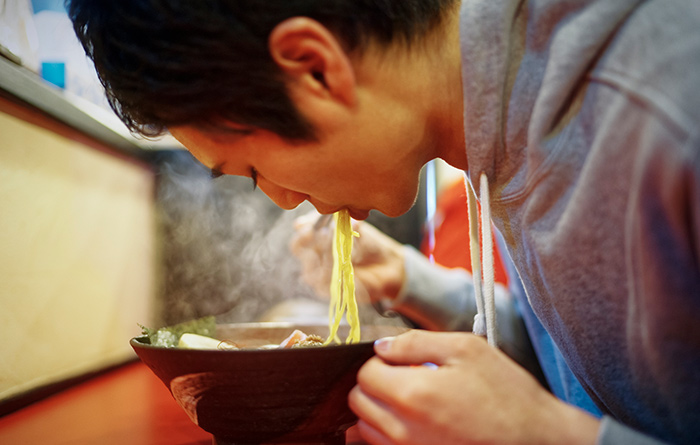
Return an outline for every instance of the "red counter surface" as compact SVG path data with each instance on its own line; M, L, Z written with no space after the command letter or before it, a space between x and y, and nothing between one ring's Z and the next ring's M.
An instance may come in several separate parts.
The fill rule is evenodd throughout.
M206 445L212 444L212 435L195 426L174 400L165 386L146 366L139 362L134 362L80 384L20 410L0 418L0 444L25 445ZM348 444L363 445L352 428L348 434Z

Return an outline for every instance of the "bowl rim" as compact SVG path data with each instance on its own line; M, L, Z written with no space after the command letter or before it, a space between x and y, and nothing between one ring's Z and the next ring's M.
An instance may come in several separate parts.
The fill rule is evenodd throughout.
M263 353L287 351L311 351L330 348L356 348L359 346L373 345L376 340L362 340L356 343L332 343L325 346L319 347L263 349L259 348L223 349L191 349L185 348L157 346L142 342L141 340L149 338L145 333L131 338L129 342L132 346L145 349L164 350L213 353L211 352L236 353ZM248 329L263 328L296 329L305 327L328 327L324 324L314 323L278 322L244 322L240 323L217 323L215 327L232 327Z

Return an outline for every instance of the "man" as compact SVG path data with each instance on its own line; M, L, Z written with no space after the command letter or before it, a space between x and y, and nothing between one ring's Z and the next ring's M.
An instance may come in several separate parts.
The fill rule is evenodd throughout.
M362 436L371 443L640 443L658 438L683 444L700 441L700 341L699 202L700 94L693 75L700 70L700 4L693 0L584 0L340 1L141 1L98 2L72 1L69 8L79 36L94 61L116 110L130 127L151 135L166 128L213 172L248 176L282 208L292 208L307 199L323 214L347 207L354 218L363 220L372 208L394 217L403 213L414 203L420 167L437 156L468 173L478 194L489 192L493 219L518 270L530 304L575 375L604 414L602 421L552 397L511 360L475 335L418 332L377 343L377 355L361 371L349 403L359 417ZM439 370L407 365L435 362Z

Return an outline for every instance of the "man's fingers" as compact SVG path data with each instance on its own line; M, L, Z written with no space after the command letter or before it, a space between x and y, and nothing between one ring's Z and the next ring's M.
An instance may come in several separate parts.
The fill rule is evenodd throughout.
M448 363L451 359L468 359L479 353L484 347L488 347L484 339L468 333L447 332L433 332L418 330L413 330L396 337L380 339L375 342L375 353L389 364L398 365L422 365L426 363L441 365Z
M362 393L377 403L382 403L400 412L402 416L412 416L417 410L416 401L422 399L427 395L422 392L428 387L424 383L439 378L434 367L421 365L415 366L397 366L388 364L378 357L373 357L365 363L358 373L357 378L358 387L362 390ZM377 413L372 413L374 417ZM380 426L385 426L383 422Z
M357 385L349 394L348 402L351 409L361 419L358 425L360 433L365 440L372 444L390 444L395 443L386 436L388 431L398 434L405 431L403 423L396 417L391 409L382 401L371 396L366 393Z

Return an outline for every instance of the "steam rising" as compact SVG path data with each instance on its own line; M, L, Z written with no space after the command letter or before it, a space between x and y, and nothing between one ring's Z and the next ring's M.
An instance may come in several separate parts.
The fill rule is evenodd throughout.
M287 298L315 298L311 289L300 281L299 263L289 250L288 246L293 230L293 221L298 215L309 211L310 207L303 206L295 211L282 211L260 191L254 191L250 179L230 176L211 179L209 171L196 161L187 152L175 151L163 154L157 190L157 204L159 231L162 235L161 249L163 322L168 324L205 315L217 315L218 322L243 322L254 321L270 306Z

